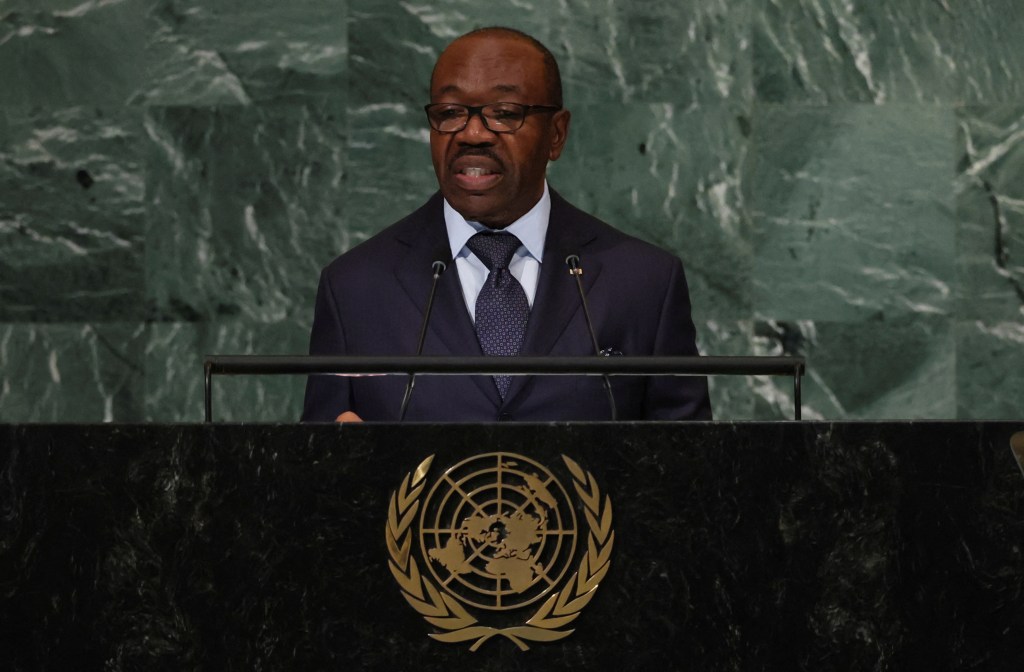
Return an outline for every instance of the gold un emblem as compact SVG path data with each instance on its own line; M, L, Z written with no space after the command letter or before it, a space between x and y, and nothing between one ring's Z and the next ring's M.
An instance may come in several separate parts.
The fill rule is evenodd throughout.
M609 568L614 539L611 500L603 498L593 476L568 457L562 456L587 523L585 551L577 555L577 540L582 537L572 499L557 477L543 465L522 455L501 452L477 455L451 466L428 488L427 476L435 456L429 456L405 478L390 500L386 533L390 568L407 602L437 630L428 636L446 643L471 642L471 652L496 635L507 638L525 651L529 642L552 642L569 636L574 630L566 628L589 603ZM570 575L578 555L582 556ZM524 620L522 612L531 611Z

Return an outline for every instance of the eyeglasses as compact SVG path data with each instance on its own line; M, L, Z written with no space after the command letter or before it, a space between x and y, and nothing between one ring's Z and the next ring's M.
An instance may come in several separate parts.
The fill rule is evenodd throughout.
M563 109L559 106L532 105L504 102L499 102L481 106L471 106L449 103L439 103L429 104L424 107L431 127L441 133L457 133L464 129L472 116L479 115L487 129L495 133L513 133L522 127L528 114L537 112L557 111Z

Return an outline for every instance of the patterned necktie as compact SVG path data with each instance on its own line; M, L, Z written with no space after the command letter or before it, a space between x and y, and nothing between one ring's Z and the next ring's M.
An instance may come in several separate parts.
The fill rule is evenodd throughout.
M515 252L521 245L521 241L512 234L482 232L476 234L467 241L466 245L490 270L476 301L475 312L475 324L479 342L484 354L490 356L513 356L519 354L529 314L529 306L526 294L521 284L508 270L508 266ZM506 397L511 381L511 375L497 375L493 377L502 400Z

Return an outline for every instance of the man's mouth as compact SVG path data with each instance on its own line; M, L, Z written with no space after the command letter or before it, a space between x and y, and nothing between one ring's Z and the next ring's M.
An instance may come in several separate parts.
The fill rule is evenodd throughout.
M477 178L495 174L495 171L480 167L467 167L458 172L472 178Z
M502 179L502 175L497 169L478 165L463 165L455 167L454 176L454 180L459 187L468 191L478 191L485 190L495 185Z

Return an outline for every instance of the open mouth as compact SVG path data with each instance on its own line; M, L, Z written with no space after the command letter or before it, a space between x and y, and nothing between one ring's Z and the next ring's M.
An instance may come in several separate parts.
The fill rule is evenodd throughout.
M454 174L456 183L461 187L468 190L480 190L489 188L498 182L502 176L500 172L494 169L487 167L475 165L464 165L457 168Z
M478 192L487 190L493 187L503 179L503 164L494 153L478 148L468 148L454 159L450 165L450 169L453 181L458 188L470 192Z

